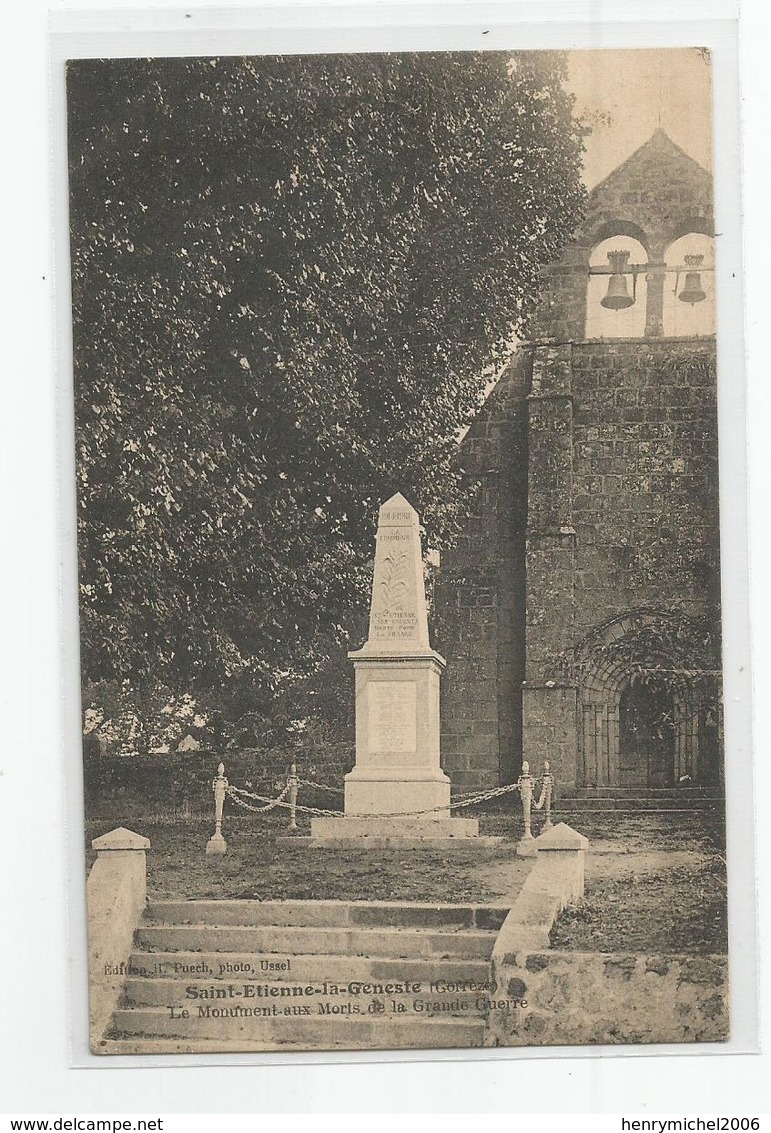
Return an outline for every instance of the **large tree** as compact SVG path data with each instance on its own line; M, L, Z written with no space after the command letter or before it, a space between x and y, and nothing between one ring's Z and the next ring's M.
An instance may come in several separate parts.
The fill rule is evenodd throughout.
M417 506L435 547L451 539L464 491L454 458L459 430L477 407L484 381L522 330L537 297L540 266L558 255L581 213L581 136L564 83L563 58L549 53L444 53L340 56L76 61L68 69L71 232L83 666L88 678L158 677L175 689L216 686L240 674L268 685L276 672L312 665L342 633L345 615L365 603L377 505L398 488Z

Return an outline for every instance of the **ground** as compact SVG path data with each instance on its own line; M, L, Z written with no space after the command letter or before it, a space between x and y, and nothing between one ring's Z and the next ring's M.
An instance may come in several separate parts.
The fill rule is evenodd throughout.
M727 948L725 871L716 861L697 855L691 855L675 864L665 854L630 855L629 860L594 859L588 868L585 900L580 906L565 911L553 929L552 944L554 948L585 951L678 952L693 954L725 953Z
M150 839L152 848L148 856L148 887L151 897L285 899L405 900L496 903L514 898L533 862L516 857L517 820L509 813L480 814L481 833L504 835L504 841L493 849L441 851L338 851L277 846L276 835L287 833L285 816L229 817L225 829L229 850L223 857L205 856L205 845L211 833L209 818L153 817L147 821L101 818L87 823L87 842L117 825L128 824ZM581 904L565 912L555 926L552 942L554 948L597 951L681 952L694 955L727 951L725 856L721 825L714 816L663 813L636 817L571 816L570 823L590 838L585 897Z

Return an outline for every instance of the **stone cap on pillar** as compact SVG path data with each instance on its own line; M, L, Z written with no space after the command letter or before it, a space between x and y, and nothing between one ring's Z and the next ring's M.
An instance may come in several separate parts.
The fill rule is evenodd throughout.
M92 840L91 844L93 849L100 852L109 851L142 851L150 849L150 840L124 827L120 827Z
M587 851L589 847L589 840L562 821L546 832L538 836L535 840L539 853L546 851Z

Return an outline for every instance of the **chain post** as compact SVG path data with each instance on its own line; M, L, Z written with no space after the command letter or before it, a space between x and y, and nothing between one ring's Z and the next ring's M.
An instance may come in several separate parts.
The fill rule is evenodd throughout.
M533 839L531 828L531 810L533 795L534 780L530 773L529 765L528 761L523 761L522 768L522 772L518 780L517 785L519 789L522 802L523 810L524 832L522 841L529 841Z
M551 808L554 782L554 778L550 771L550 762L545 760L543 773L545 818L543 826L543 832L552 828L553 824L551 820Z
M216 775L212 782L215 802L215 830L213 835L206 845L206 855L221 855L226 853L227 844L222 834L222 825L224 801L229 784L224 772L224 763L220 762Z
M296 763L291 764L290 774L287 781L289 788L289 831L292 832L299 830L296 819L296 811L299 782L297 774Z

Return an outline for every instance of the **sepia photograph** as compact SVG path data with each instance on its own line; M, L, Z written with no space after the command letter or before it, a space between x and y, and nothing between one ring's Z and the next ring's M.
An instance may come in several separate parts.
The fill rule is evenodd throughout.
M70 58L65 69L83 766L83 886L87 902L90 1051L105 1056L697 1045L720 1047L731 1038L721 608L717 346L712 57L694 47Z

